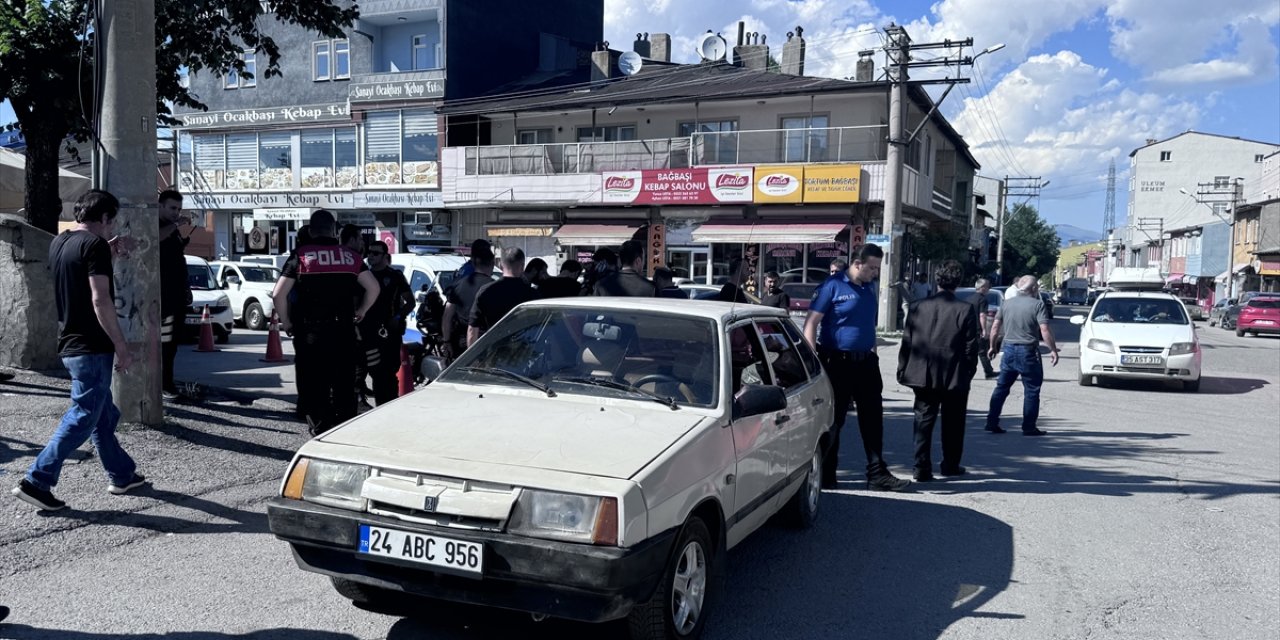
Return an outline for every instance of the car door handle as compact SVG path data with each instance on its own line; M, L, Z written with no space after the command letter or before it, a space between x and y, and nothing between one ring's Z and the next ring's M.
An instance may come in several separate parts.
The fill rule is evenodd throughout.
M821 405L825 403L825 399L821 398L816 398L812 400L811 405L813 406L817 406Z
M790 421L791 420L791 416L784 414L778 415L775 419L775 424L780 426Z

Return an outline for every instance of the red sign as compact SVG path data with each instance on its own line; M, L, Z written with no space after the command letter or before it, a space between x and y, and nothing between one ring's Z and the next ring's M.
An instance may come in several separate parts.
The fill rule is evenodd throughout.
M728 167L724 168L694 168L633 171L604 173L602 177L602 202L614 204L698 204L751 203L753 199L753 169L748 167Z

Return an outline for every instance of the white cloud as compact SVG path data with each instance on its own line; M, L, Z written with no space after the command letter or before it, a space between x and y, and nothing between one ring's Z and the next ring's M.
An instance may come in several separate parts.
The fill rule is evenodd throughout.
M1055 34L1070 30L1083 21L1087 20L1106 4L1106 0L1055 0L1051 2L1040 0L943 0L932 6L931 16L922 16L904 25L914 41L929 42L972 37L977 51L1001 42L1006 43L1006 49L991 56L997 67L1017 63Z

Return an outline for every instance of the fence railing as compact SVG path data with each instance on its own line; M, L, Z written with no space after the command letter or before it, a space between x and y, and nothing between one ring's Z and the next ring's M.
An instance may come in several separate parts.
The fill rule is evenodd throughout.
M690 138L674 138L636 141L483 146L465 148L465 175L545 175L652 169L685 168L690 167Z

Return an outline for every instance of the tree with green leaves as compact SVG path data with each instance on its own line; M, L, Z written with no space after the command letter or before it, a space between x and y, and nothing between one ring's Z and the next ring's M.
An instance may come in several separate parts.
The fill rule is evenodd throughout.
M1017 204L1007 216L1003 231L1004 240L1003 273L1008 281L1027 273L1038 277L1052 272L1058 259L1060 241L1054 228L1041 218L1035 207L1025 204Z
M0 0L0 96L11 101L17 121L7 128L21 130L26 142L25 209L28 223L54 233L61 208L57 182L59 149L70 139L91 140L98 101L94 81L94 34L97 28L93 7L107 0ZM168 104L203 110L208 108L180 84L180 71L226 74L233 70L248 78L241 55L246 48L265 55L267 64L257 67L263 78L278 77L281 52L274 40L261 32L262 21L272 19L332 37L340 37L359 15L355 4L346 0L156 0L157 114L161 123L172 124Z

